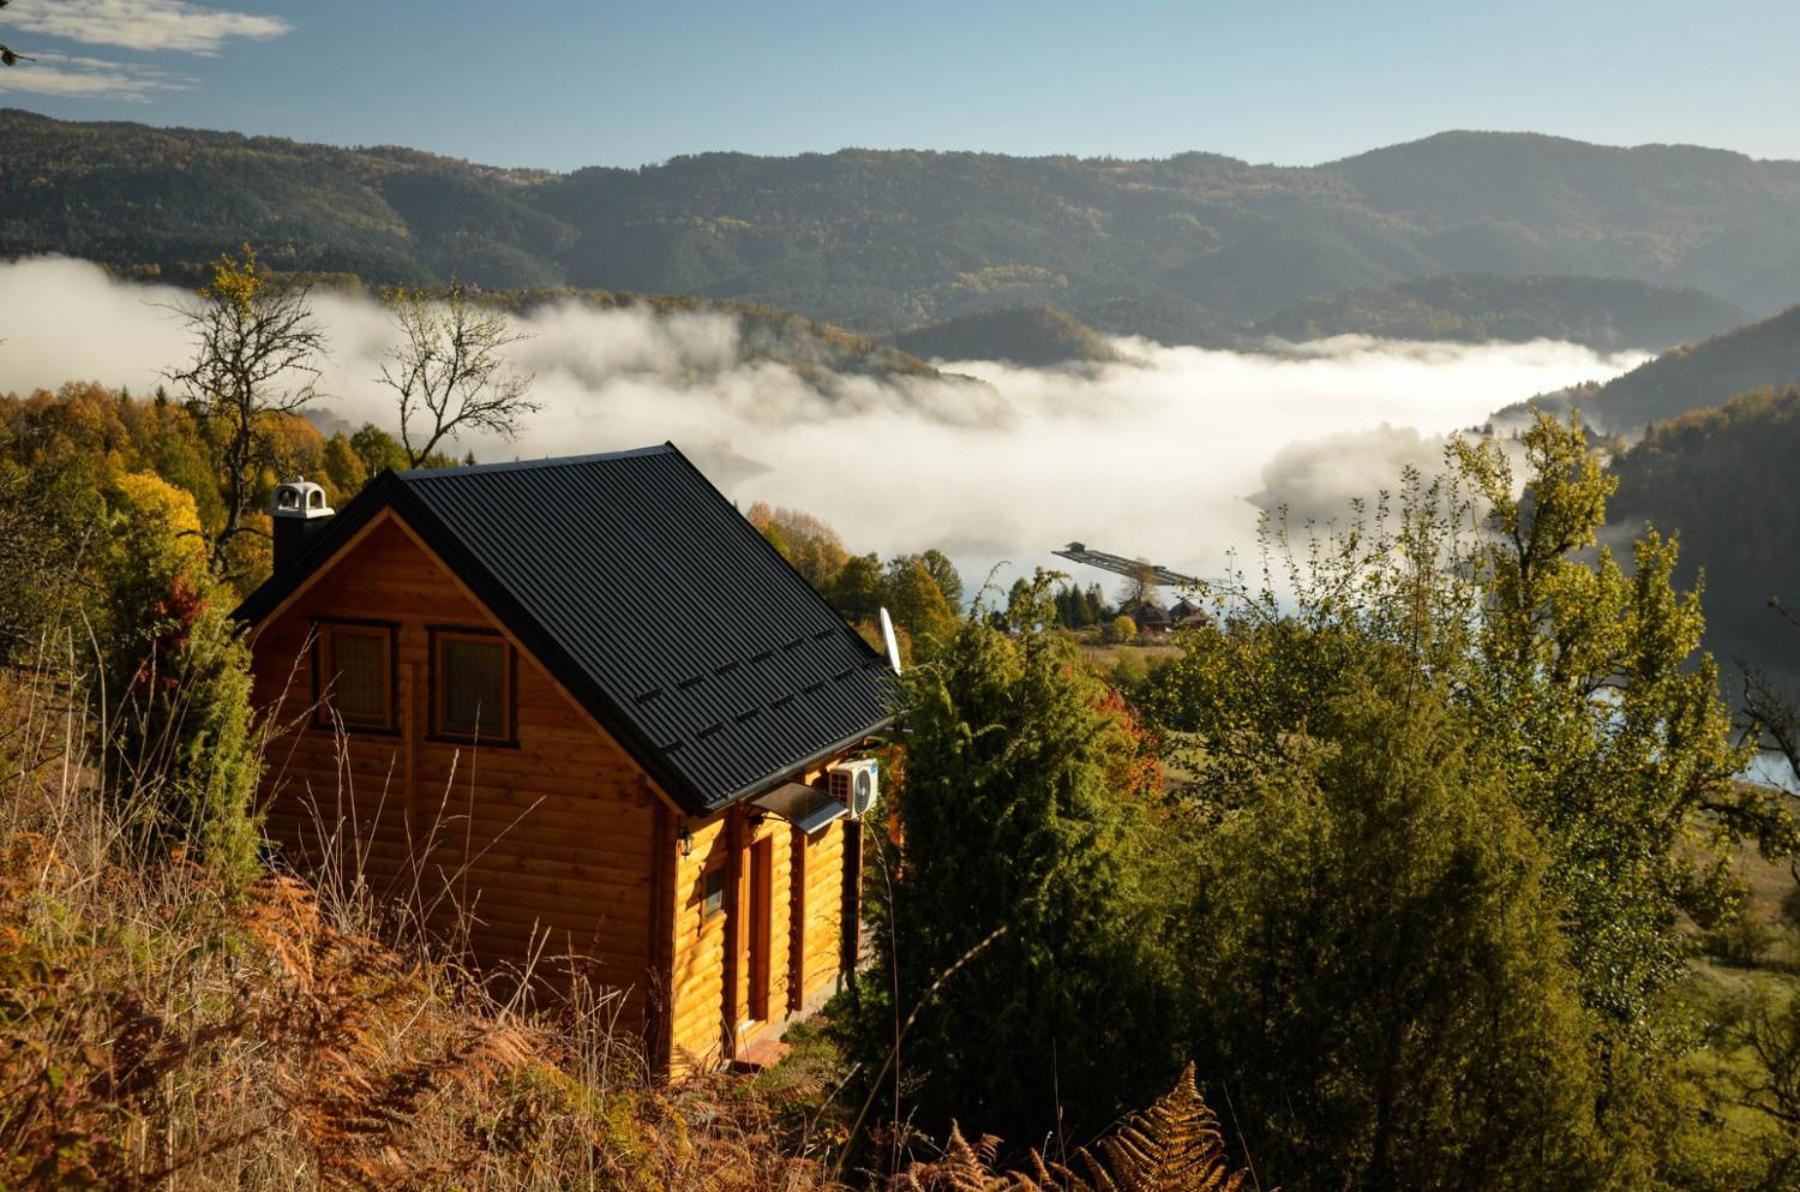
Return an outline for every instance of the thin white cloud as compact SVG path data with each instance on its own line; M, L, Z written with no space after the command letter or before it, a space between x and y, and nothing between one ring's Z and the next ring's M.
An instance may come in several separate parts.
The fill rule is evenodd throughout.
M36 60L0 70L0 92L23 92L65 97L120 100L128 102L147 102L157 94L191 89L195 84L193 79L142 65L44 52L32 55Z
M142 51L173 51L213 57L229 39L266 40L285 35L293 27L282 18L209 8L179 0L15 0L5 14L7 25L13 29L93 45L107 45Z

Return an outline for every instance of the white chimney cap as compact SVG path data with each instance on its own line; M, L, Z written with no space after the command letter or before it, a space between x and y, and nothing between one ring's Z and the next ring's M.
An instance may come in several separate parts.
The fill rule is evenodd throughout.
M273 517L282 518L309 519L333 516L335 511L326 503L324 488L297 476L295 480L278 484L275 488L270 512Z

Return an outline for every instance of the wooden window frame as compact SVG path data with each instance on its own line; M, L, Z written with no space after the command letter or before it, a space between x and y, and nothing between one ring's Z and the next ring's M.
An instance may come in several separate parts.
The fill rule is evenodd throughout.
M481 747L518 748L518 650L502 632L486 626L428 625L428 726L427 739L433 742ZM502 670L505 693L502 705L505 735L490 738L451 732L443 728L442 688L439 679L442 662L441 642L456 639L479 639L498 642L505 651L505 663Z
M404 732L400 722L399 657L399 623L391 621L363 618L315 616L310 619L311 648L309 652L312 692L312 710L311 727L319 730L377 736L398 737ZM357 723L333 716L329 704L328 693L322 681L322 657L329 649L327 637L337 629L380 631L386 635L388 643L388 679L387 722L385 726Z

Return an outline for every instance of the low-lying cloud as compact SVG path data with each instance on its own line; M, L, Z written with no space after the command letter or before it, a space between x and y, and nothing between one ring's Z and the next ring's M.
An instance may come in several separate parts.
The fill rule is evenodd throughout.
M1341 337L1270 356L1122 341L1135 363L1057 371L966 360L944 366L986 382L815 376L752 352L732 316L595 310L570 303L524 316L514 361L535 373L534 397L544 406L514 443L481 436L458 445L487 461L605 450L673 440L743 505L761 499L814 512L838 528L851 547L886 554L938 546L977 574L1003 559L1020 568L1063 563L1048 552L1071 540L1206 575L1252 544L1259 504L1289 503L1297 514L1326 519L1349 498L1391 484L1401 465L1437 459L1440 438L1525 395L1615 374L1642 360L1562 343L1446 345ZM180 325L160 304L181 300L176 291L114 283L93 265L65 260L36 260L0 266L0 392L91 380L144 392L191 350ZM393 334L382 308L369 299L320 293L316 305L332 342L321 410L348 423L392 423L390 400L373 379Z

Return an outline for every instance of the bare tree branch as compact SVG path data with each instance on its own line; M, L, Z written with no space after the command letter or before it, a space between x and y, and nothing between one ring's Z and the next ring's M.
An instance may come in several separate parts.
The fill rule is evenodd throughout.
M505 348L527 337L514 330L503 313L481 304L463 284L453 282L444 300L436 301L422 291L401 289L389 294L389 305L404 342L389 353L378 380L396 393L402 442L411 467L423 466L443 441L456 439L464 430L486 430L510 439L516 437L522 419L540 408L528 395L533 376L510 368L505 359Z

